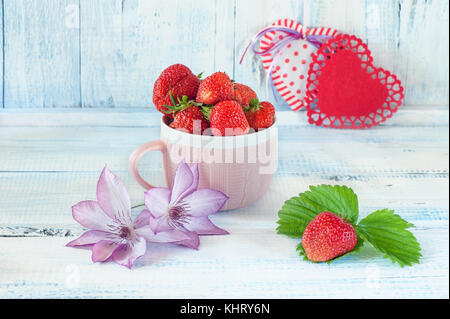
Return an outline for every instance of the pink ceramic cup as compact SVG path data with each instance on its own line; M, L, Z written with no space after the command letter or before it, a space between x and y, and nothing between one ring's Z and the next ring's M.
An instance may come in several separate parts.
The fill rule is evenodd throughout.
M129 166L132 174L139 184L146 189L154 187L143 179L137 170L138 163L144 154L151 151L161 151L163 158L163 169L167 185L171 187L174 173L179 163L184 160L188 163L198 163L200 176L199 188L209 188L219 190L230 197L222 209L227 210L245 207L259 199L268 191L277 166L278 150L278 129L276 123L267 129L245 135L233 136L220 136L196 135L173 129L169 126L167 117L163 117L161 123L161 130L160 139L143 144L133 151L129 159Z

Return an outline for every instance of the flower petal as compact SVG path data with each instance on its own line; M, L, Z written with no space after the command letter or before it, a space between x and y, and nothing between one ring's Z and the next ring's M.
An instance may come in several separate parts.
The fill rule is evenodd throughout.
M194 177L190 167L183 161L177 167L173 181L172 187L172 191L170 199L170 204L175 204L185 196L189 195L193 191L191 187L194 181Z
M169 224L169 219L167 215L156 218L150 218L149 225L152 231L156 234L160 232L168 231L174 229L174 227L173 226Z
M197 233L186 230L171 229L171 230L157 233L152 238L146 239L150 242L161 243L170 243L174 244L181 245L194 249L198 249L200 241L198 234Z
M185 228L200 235L217 235L230 234L225 230L220 228L214 225L211 221L207 216L203 216L201 217L197 217L190 220L189 224L185 225Z
M105 166L101 174L97 184L97 199L101 208L102 208L104 212L112 218L116 218L129 221L131 220L131 204L129 195L122 181Z
M119 242L115 242L107 240L102 240L98 242L92 247L92 261L95 262L101 262L106 260L111 256L114 251L120 244Z
M144 237L148 242L163 243L170 243L182 245L192 248L197 249L199 245L199 238L197 234L186 230L182 230L174 229L169 225L167 223L167 217L162 217L158 219L154 218L154 216L150 216L150 220L149 227L144 227L136 229L136 233L140 236ZM164 229L163 231L156 232L152 230L155 229L159 226L158 225Z
M143 227L149 226L150 218L152 215L149 210L145 209L141 211L141 212L135 219L133 223L135 229L137 229Z
M151 242L160 243L171 243L178 242L186 240L192 240L195 236L186 232L179 230L174 229L167 231L157 233L157 234L149 232L146 233L140 229L139 235L144 237L147 241Z
M190 238L178 242L174 242L174 244L182 245L197 250L200 243L199 235L194 232L187 231L183 232Z
M72 207L72 215L75 220L81 225L87 228L95 230L101 230L108 231L108 225L115 222L103 211L98 203L94 201L89 200L80 202Z
M144 201L146 206L153 216L158 217L166 215L169 204L171 192L169 188L152 188L145 193L144 197Z
M136 218L134 222L134 225L135 231L137 235L145 238L145 239L153 237L155 234L150 226L150 219L154 220L155 219L153 215L151 214L149 210L143 210Z
M138 237L135 242L131 243L123 244L117 247L114 251L112 255L112 259L117 263L124 266L128 267L130 270L136 259L144 255L146 251L146 240L142 237Z
M194 163L194 164L189 165L189 167L193 176L193 181L187 192L189 194L196 190L197 190L199 182L199 174L198 163Z
M221 192L216 190L208 189L198 189L198 190L189 195L182 200L190 207L190 213L194 216L199 217L217 213L223 206L229 197Z
M102 240L106 239L109 233L107 232L95 230L90 230L85 232L84 232L81 236L74 240L73 240L66 244L67 247L72 247L88 245L94 244Z

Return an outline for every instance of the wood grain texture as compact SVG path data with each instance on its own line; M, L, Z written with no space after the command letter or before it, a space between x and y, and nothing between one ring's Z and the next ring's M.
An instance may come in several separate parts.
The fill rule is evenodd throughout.
M397 56L394 62L394 71L401 75L405 85L405 103L410 105L419 104L423 102L439 104L448 104L449 92L449 37L448 33L449 27L449 1L434 0L432 1L400 1L399 28Z
M3 79L4 85L4 104L6 108L23 107L27 108L38 107L80 107L80 82L78 0L58 1L48 0L10 1L6 0L4 4L4 52L5 70Z
M195 73L224 70L237 81L247 83L256 89L262 98L274 99L265 89L265 73L258 58L249 54L240 66L238 62L246 46L256 32L277 19L293 18L309 26L331 26L345 33L354 33L366 41L373 54L376 64L396 73L406 88L405 105L448 105L449 3L445 0L283 0L278 1L260 0L231 1L185 0L150 1L106 0L3 0L5 24L1 26L5 39L5 74L0 74L5 90L5 107L98 107L132 107L152 108L151 92L154 81L163 68L178 62L189 65ZM281 99L275 103L280 110L287 110L288 106Z
M213 2L208 0L196 1L169 0L164 2L152 1L87 1L81 1L82 73L82 85L83 107L152 107L152 91L154 82L163 69L174 63L182 63L188 65L196 74L203 72L210 74L216 68L231 71L234 59L225 50L232 53L233 43L232 31L234 20L232 2L228 1ZM218 37L212 37L217 31Z
M248 39L260 29L279 18L294 18L308 26L327 26L335 28L344 33L350 33L359 36L368 44L374 58L375 64L396 73L406 89L405 105L441 104L448 105L448 9L449 5L447 1L377 0L319 0L317 1L279 1L262 6L250 1L238 2L236 8L236 38ZM265 93L265 73L257 57L247 57L246 61L235 69L236 78L241 77ZM247 12L253 8L271 6L269 10L259 9L262 14L245 19ZM245 39L242 43L236 41L236 50L242 52L246 43ZM281 109L288 109L276 93Z
M0 23L0 77L1 81L0 86L0 109L4 108L3 97L3 77L4 79L3 71L4 63L3 65L4 60L3 51L4 47L3 42L4 38L3 37L4 33L3 32L3 11L4 1L2 0L0 2L1 7L0 8L0 18L1 16Z
M240 226L230 226L222 223L222 216L216 216L215 222L228 228L231 234L223 237L215 236L203 236L198 251L172 245L160 245L148 244L147 254L137 261L132 271L112 263L92 264L89 257L89 251L64 247L68 238L1 238L0 243L0 256L8 261L0 274L0 298L201 298L409 298L448 298L448 249L440 249L437 244L448 246L448 229L434 230L413 230L425 252L421 264L410 268L401 268L382 258L369 246L365 246L358 255L345 257L332 265L308 263L300 259L295 251L297 240L276 235L272 225L250 229ZM21 247L21 253L17 254L17 247Z
M247 84L256 90L260 99L265 100L272 100L272 93L266 91L266 73L259 57L248 52L241 65L238 63L247 46L255 34L263 28L270 25L276 20L288 18L295 20L302 21L305 2L299 1L268 1L249 0L245 1L236 1L235 55L236 63L234 71L234 77L236 81ZM288 109L287 104L277 94L277 100L276 107L282 109Z
M346 0L342 1L338 0L321 0L317 1L305 1L305 11L303 19L304 24L309 27L322 26L326 26L334 28L342 32L343 31L364 37L366 36L366 23L367 23L365 15L367 8L366 1L356 0Z
M262 298L448 298L449 250L449 205L448 200L449 140L447 107L422 107L402 108L390 121L377 128L360 131L325 129L307 125L304 113L278 112L279 132L279 166L270 191L264 198L246 208L220 213L212 217L216 224L230 231L231 235L222 237L202 237L199 251L168 245L149 244L147 254L137 262L132 271L111 263L92 264L89 251L63 247L67 242L82 232L82 228L72 220L70 207L78 201L95 198L95 184L105 163L122 179L129 190L133 206L143 202L143 191L127 171L127 157L138 144L159 137L159 114L142 109L96 110L25 111L7 109L0 111L0 231L0 298L66 298L70 297L165 298L245 297ZM346 184L358 193L361 217L381 207L390 207L414 225L412 230L424 249L421 264L413 267L401 268L380 257L370 246L365 246L360 254L346 257L331 265L311 264L301 260L295 252L296 240L276 235L275 230L278 210L285 200L313 184ZM145 156L140 166L145 177L158 185L163 185L160 155L156 153ZM140 212L138 208L133 210L133 216Z

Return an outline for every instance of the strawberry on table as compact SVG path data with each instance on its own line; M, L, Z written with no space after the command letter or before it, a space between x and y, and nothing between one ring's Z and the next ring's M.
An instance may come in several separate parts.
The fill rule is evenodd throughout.
M229 101L224 101L217 104L210 111L210 115L209 117L212 134L216 136L243 135L249 132L250 127L240 104L236 101L228 100Z
M246 106L249 105L250 101L253 99L257 99L257 95L249 86L242 84L238 83L234 83L234 100L241 104L242 106Z
M222 72L216 72L209 76L204 79L199 86L198 91L196 97L196 101L208 105L213 105L220 102L227 100L233 100L234 96L234 89L233 84L231 80L226 73Z
M250 126L256 131L263 129L268 128L273 125L275 114L275 110L274 106L270 103L265 101L260 103L257 99L251 99L248 106L244 108L245 115L247 119Z
M162 112L167 111L166 105L172 105L171 102L170 91L175 99L181 98L185 95L189 99L195 99L200 83L200 79L195 75L192 72L189 68L181 64L174 64L165 69L154 83L153 94L153 102L158 111ZM172 113L167 116L173 117Z
M335 260L339 257L348 254L358 252L364 243L368 243L385 257L389 258L393 263L397 263L402 267L419 263L422 255L420 245L412 232L407 229L414 226L402 218L391 210L386 208L376 210L359 221L359 212L358 197L352 189L343 185L322 185L314 186L310 185L308 190L293 197L286 201L278 214L279 218L277 232L291 237L302 238L301 242L297 245L297 251L307 259L317 262L325 261L330 262Z
M329 212L322 212L315 217L307 226L303 234L301 243L308 259L315 262L319 262L328 261L334 258L342 255L353 250L357 243L357 236L354 227L338 216Z

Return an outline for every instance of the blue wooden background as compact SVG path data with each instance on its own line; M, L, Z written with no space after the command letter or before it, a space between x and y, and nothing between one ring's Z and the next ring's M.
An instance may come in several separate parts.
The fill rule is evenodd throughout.
M241 66L238 60L250 38L261 28L280 18L293 18L310 26L331 26L348 33L355 33L367 41L377 64L397 73L406 87L405 105L448 105L449 49L449 2L445 0L303 0L110 0L0 0L2 18L0 31L2 37L0 55L1 105L5 108L100 107L152 107L152 85L161 70L171 64L179 62L188 65L196 73L220 70L227 72L237 81L251 85L264 97L264 72L257 58L248 56Z

